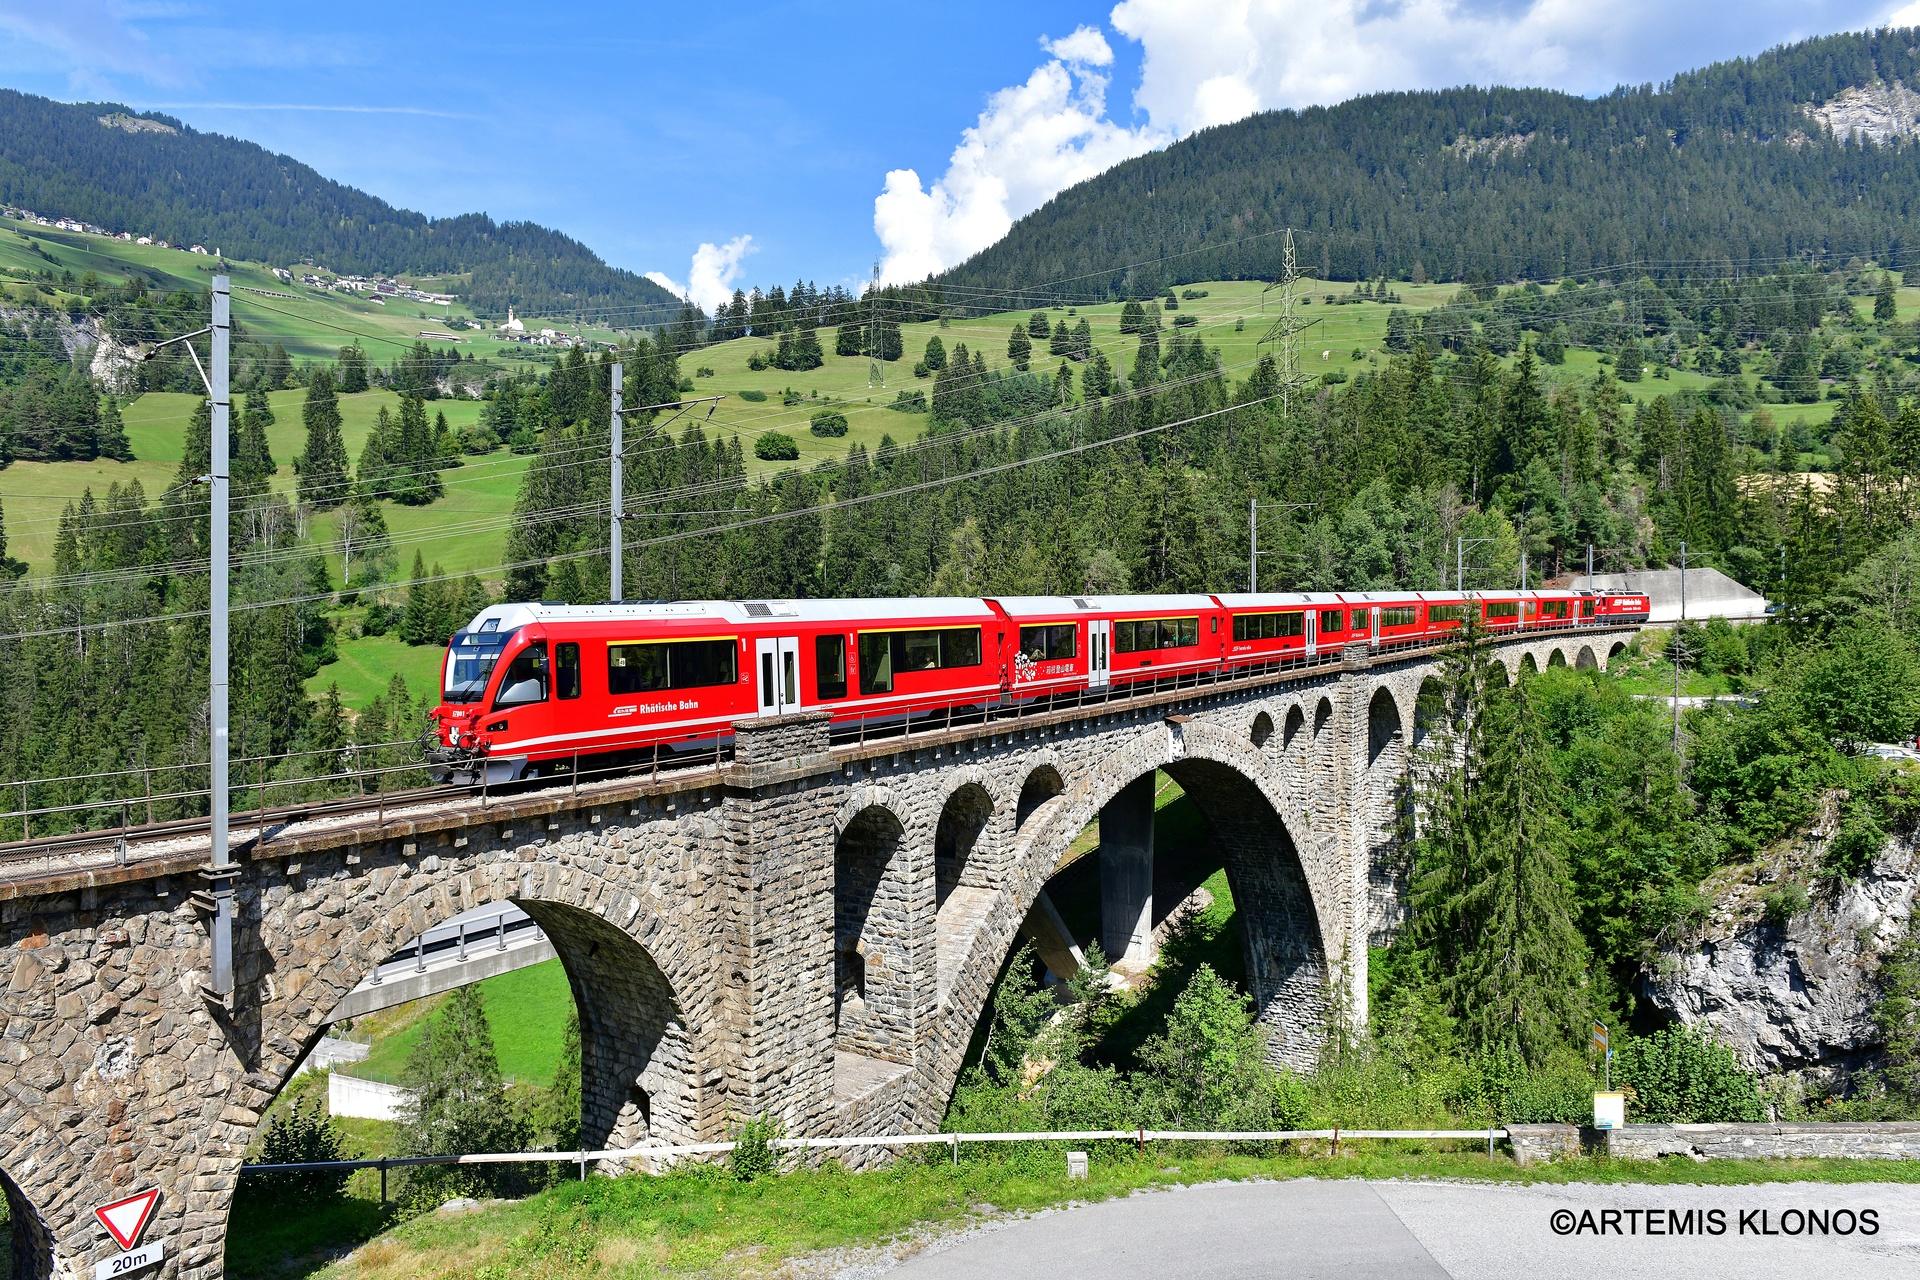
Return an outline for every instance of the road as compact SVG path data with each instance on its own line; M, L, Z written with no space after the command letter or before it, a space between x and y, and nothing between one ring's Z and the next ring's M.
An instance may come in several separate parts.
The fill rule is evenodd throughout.
M1396 1280L1528 1280L1556 1276L1624 1278L1684 1276L1691 1280L1840 1276L1850 1280L1920 1276L1920 1186L1902 1184L1709 1186L1492 1185L1488 1184L1295 1180L1263 1183L1216 1183L1159 1191L1038 1215L934 1244L886 1273L894 1280L1208 1280L1388 1276ZM1660 1210L1661 1225L1703 1226L1720 1210L1725 1233L1648 1236L1646 1210ZM1874 1211L1877 1233L1833 1234L1849 1221L1832 1210ZM1802 1225L1808 1209L1825 1218L1829 1234L1759 1234ZM1574 1234L1555 1233L1554 1214L1570 1214ZM1618 1226L1599 1236L1607 1210L1619 1210Z

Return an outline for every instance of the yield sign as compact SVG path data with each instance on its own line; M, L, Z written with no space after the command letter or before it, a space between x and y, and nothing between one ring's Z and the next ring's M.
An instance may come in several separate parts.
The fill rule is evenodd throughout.
M149 1220L161 1193L159 1188L153 1188L130 1197L95 1209L95 1216L124 1250L133 1249Z

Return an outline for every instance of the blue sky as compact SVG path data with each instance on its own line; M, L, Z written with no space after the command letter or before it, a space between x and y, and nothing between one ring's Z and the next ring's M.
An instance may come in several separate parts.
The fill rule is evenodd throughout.
M615 263L710 295L732 283L859 282L884 258L889 277L913 278L975 252L1064 185L1187 132L1261 109L1337 101L1363 91L1496 81L1596 92L1819 33L1920 19L1920 4L1876 0L1750 0L1737 4L1570 0L1124 0L1118 4L981 0L965 5L831 3L588 6L470 3L246 5L214 0L0 0L0 84L63 99L113 100L165 110L197 127L245 137L393 202L437 216L476 210L565 229Z

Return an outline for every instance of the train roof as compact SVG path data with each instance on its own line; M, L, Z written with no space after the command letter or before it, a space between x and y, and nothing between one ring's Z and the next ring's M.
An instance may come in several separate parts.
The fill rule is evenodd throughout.
M706 619L737 625L780 620L811 621L862 621L901 618L990 622L997 616L981 599L929 597L839 600L657 601L578 605L544 602L512 603L492 606L476 615L467 628L476 631L487 619L498 619L495 629L503 631L536 622L620 622L696 620Z
M1193 594L1173 595L991 597L992 601L1014 618L1024 618L1074 614L1084 612L1127 612L1193 610L1209 610L1217 607L1212 596Z
M1344 603L1342 596L1331 592L1307 592L1303 593L1220 593L1217 597L1223 605L1231 609L1297 606L1330 606Z

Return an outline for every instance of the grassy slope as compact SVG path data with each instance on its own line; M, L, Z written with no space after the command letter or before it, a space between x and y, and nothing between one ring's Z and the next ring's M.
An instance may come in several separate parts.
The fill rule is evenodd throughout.
M905 442L923 433L928 418L886 409L902 389L931 392L932 381L911 374L930 337L984 351L990 367L1006 367L1006 338L1023 311L960 321L903 325L904 358L885 367L885 388L868 387L869 361L828 355L824 367L804 374L748 370L748 356L775 344L749 337L685 355L681 371L696 377L696 395L726 394L710 416L698 409L670 425L676 433L697 419L713 437L739 436L753 476L839 457L856 442L875 449L886 434ZM138 478L152 500L171 483L194 398L183 394L149 394L124 410L137 462L17 464L0 472L12 554L47 572L60 510L87 489ZM528 459L501 450L445 474L446 496L425 508L385 507L403 579L416 551L451 573L475 572L498 583L511 509ZM279 338L300 354L330 355L355 332L375 359L391 357L378 338L407 343L423 322L356 298L289 287L258 266L231 264L236 283L308 295L298 303L235 292L235 313L261 336ZM1344 295L1351 286L1304 282L1302 316L1313 324L1301 336L1303 372L1354 371L1383 363L1386 304L1325 305L1327 289ZM1218 282L1202 286L1209 296L1181 302L1180 312L1200 319L1195 331L1220 350L1227 375L1242 378L1259 357L1274 308L1259 282ZM314 693L337 681L350 708L363 707L398 669L417 692L435 673L438 657L408 650L387 638L342 638L339 660L308 685ZM35 234L33 241L76 270L120 274L131 264L198 285L213 271L210 259L79 236ZM277 422L270 435L282 490L293 489L292 459L304 445L300 390L273 394ZM1130 367L1136 341L1118 335L1119 303L1085 307L1097 343L1123 376ZM391 392L375 391L342 399L349 456L355 459L379 408L398 404ZM791 435L801 447L800 463L765 463L751 457L752 440L769 429ZM1678 371L1626 388L1636 400L1706 386L1706 376ZM1400 285L1401 305L1415 311L1442 304L1457 290L1451 285ZM43 263L0 222L0 273ZM811 413L828 405L846 414L850 430L844 438L817 439L807 431ZM1552 380L1588 379L1600 368L1598 353L1574 349L1563 367L1545 371ZM432 405L455 429L477 421L476 402L438 401ZM1833 405L1768 406L1776 421L1828 416ZM1050 373L1061 363L1039 342L1032 368ZM1902 316L1920 315L1920 289L1901 291ZM328 512L315 518L315 535L330 538L335 517ZM738 396L750 389L768 396L758 404ZM801 395L796 405L781 402L789 387ZM490 338L476 341L477 351L500 347ZM1058 307L1049 313L1056 321L1070 314ZM337 583L342 565L329 565Z
M479 985L502 1071L516 1082L542 1088L552 1083L560 1056L572 995L561 961L556 959L482 981ZM408 1022L393 1034L377 1037L367 1060L348 1069L350 1074L365 1078L397 1081L413 1048L435 1013Z

